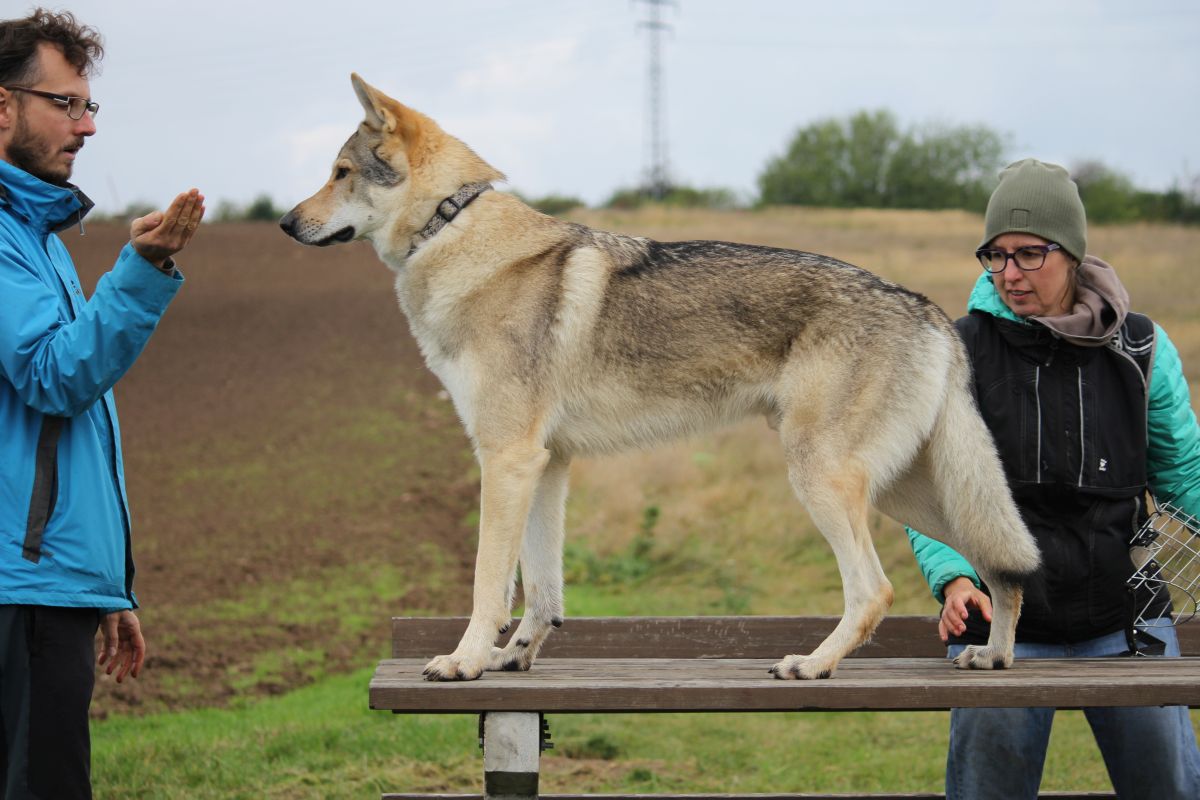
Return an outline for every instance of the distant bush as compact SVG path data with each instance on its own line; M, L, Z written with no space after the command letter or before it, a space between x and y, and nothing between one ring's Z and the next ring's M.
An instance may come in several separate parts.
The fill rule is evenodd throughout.
M248 204L244 206L225 200L220 201L215 209L214 218L216 222L233 222L238 221L261 222L275 222L287 212L275 206L271 197L264 193L259 195Z
M651 193L635 188L618 188L603 205L604 208L622 210L632 210L652 201Z
M684 208L701 208L727 210L745 206L733 190L721 187L698 188L685 185L673 185L666 188L661 196L645 187L617 189L604 204L605 209L632 210L651 203Z
M1141 219L1157 221L1165 221L1189 224L1200 224L1200 180L1194 180L1190 189L1182 188L1179 181L1168 191L1161 193L1139 191L1136 196Z
M662 202L668 205L691 208L703 208L725 210L737 208L742 205L734 191L729 189L720 187L696 188L681 185L671 187Z
M1118 223L1142 220L1190 223L1200 223L1200 178L1192 178L1189 189L1183 188L1179 179L1171 190L1160 193L1137 189L1128 177L1098 161L1091 160L1074 165L1071 172L1077 184L1090 221L1098 223Z
M949 126L929 124L902 131L894 115L887 110L861 111L845 119L824 119L797 131L784 154L770 160L758 179L761 204L790 204L835 207L960 208L982 211L1001 167L1005 137L983 126Z
M1086 161L1075 165L1069 170L1079 189L1079 193L1085 207L1089 221L1100 223L1133 221L1141 215L1137 191L1129 178L1111 169L1098 161Z
M158 209L149 202L139 200L131 203L122 210L114 212L93 212L86 218L88 222L107 222L129 224L133 220L147 215Z
M573 209L585 206L584 202L577 197L552 194L540 198L525 200L530 205L543 213L554 216L563 214Z
M1005 141L1003 136L982 126L949 127L937 124L928 124L915 129L902 137L888 165L886 183L891 207L933 209L951 208L983 211L998 179L998 169L1004 160Z

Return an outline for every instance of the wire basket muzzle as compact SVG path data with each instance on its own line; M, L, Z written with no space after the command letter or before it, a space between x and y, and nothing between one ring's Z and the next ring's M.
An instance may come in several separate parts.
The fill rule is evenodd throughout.
M1200 520L1169 503L1161 503L1131 540L1130 554L1135 570L1128 583L1136 599L1134 626L1141 629L1151 617L1158 618L1165 594L1169 596L1174 610L1174 624L1178 625L1189 620L1197 614L1197 598L1200 593Z

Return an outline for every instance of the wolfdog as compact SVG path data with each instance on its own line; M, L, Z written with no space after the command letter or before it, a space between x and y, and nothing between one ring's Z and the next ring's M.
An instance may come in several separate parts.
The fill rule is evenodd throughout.
M486 670L528 670L548 634L563 621L562 558L569 461L575 456L603 454L689 435L751 415L762 415L780 437L791 486L836 555L844 589L844 615L829 636L809 655L787 655L770 669L777 679L823 679L872 634L894 598L867 529L869 504L957 548L977 568L993 595L994 613L988 645L969 647L956 661L961 668L999 669L1010 665L1023 582L1039 567L1039 553L1013 502L991 438L975 406L964 348L947 316L927 299L847 263L810 253L724 242L661 242L603 232L543 215L509 194L488 190L505 176L429 118L376 90L355 74L350 79L366 117L340 151L325 186L280 219L282 230L303 244L327 245L365 238L395 273L395 291L428 366L444 384L474 446L481 469L481 505L471 621L455 652L433 658L423 672L429 680L472 680ZM521 624L504 647L494 646L510 623L518 563L526 605Z

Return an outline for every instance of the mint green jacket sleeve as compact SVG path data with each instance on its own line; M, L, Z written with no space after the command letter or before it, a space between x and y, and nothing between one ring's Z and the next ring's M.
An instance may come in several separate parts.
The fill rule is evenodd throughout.
M935 599L940 603L945 603L944 588L951 581L959 577L967 577L979 588L982 582L973 568L963 556L949 546L906 526L906 531L919 567L931 590Z
M1192 516L1200 516L1200 429L1191 403L1189 389L1177 350L1163 329L1156 325L1156 343L1148 399L1148 439L1147 462L1148 482L1156 500L1170 502Z

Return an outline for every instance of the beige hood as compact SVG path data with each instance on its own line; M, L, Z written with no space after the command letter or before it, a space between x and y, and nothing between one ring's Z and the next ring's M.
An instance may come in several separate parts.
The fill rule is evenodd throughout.
M1121 327L1129 310L1130 302L1128 293L1111 266L1097 257L1087 255L1080 264L1074 304L1070 312L1062 315L1028 318L1049 328L1071 343L1083 346L1101 346L1107 343Z

